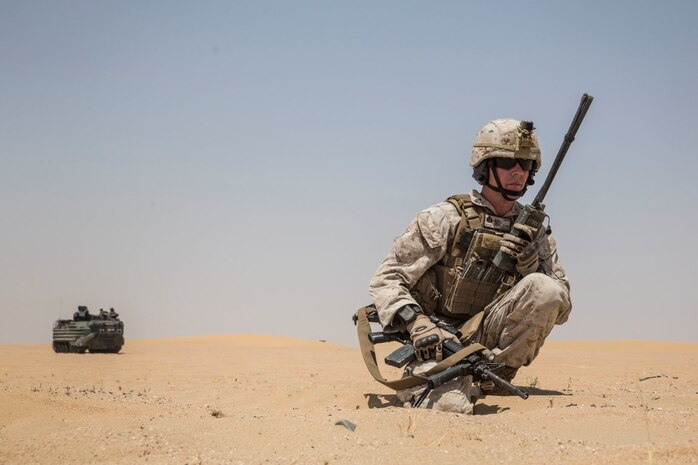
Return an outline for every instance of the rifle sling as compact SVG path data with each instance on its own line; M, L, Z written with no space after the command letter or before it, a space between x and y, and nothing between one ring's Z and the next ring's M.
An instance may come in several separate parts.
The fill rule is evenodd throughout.
M363 307L357 311L357 331L361 353L367 368L375 380L388 387L397 391L406 389L425 384L424 380L411 375L399 379L389 380L383 377L378 366L375 352L374 345L368 338L371 328L367 316L368 311L376 311L371 307ZM422 375L426 377L433 375L453 366L472 353L485 349L484 346L478 343L472 343L461 350L443 360Z

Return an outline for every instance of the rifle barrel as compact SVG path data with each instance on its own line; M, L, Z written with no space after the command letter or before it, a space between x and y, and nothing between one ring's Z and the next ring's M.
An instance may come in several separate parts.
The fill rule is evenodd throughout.
M494 383L503 388L525 400L529 397L529 394L517 387L512 384L491 371L487 370L484 374L487 378L491 379Z
M540 209L541 205L548 190L571 144L574 140L577 132L594 98L586 93L582 96L580 104L556 157L544 182L534 200L532 204L536 209Z

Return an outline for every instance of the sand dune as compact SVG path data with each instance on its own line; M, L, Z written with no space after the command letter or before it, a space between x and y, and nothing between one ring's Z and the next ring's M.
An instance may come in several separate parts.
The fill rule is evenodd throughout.
M262 335L234 335L127 342L121 354L54 354L48 345L0 345L0 464L300 464L427 463L450 464L481 463L678 464L698 462L698 345L652 341L548 342L534 364L520 371L515 383L527 388L532 396L525 401L515 397L486 397L477 403L474 417L400 408L391 392L373 380L364 367L358 349L321 342ZM355 431L334 424L342 419L357 425Z

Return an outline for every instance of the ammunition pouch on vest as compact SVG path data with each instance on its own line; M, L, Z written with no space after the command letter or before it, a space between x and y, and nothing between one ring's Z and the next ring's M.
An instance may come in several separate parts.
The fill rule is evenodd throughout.
M473 207L469 195L451 197L447 200L456 207L461 216L453 243L444 258L425 273L411 290L413 296L427 314L436 314L463 321L480 312L495 299L514 285L518 277L501 271L492 264L492 260L499 249L503 234L509 230L482 228L483 220Z

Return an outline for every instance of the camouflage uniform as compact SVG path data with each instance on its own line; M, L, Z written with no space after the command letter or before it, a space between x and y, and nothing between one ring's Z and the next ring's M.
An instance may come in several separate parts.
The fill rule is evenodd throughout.
M568 281L558 260L556 243L552 235L543 235L538 241L540 264L539 270L524 277L485 308L484 321L469 341L478 342L497 353L497 360L514 369L531 363L554 325L565 323L571 310ZM419 213L400 237L396 238L392 249L379 267L370 283L369 291L377 310L381 323L386 330L397 329L392 326L394 314L406 304L418 304L410 291L429 269L439 262L444 263L448 252L455 238L455 233L462 216L451 203L442 202ZM436 400L424 404L442 410L458 411L465 413L472 412L472 393L469 386L451 387L436 390L430 398ZM479 192L473 190L469 193L474 208L478 213L496 215L494 208ZM504 217L514 220L522 207L518 201ZM439 397L449 397L448 406L439 405ZM460 392L466 402L453 400L453 396ZM411 394L402 393L400 399L407 400Z

